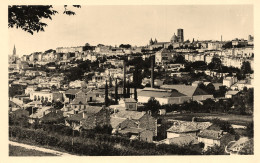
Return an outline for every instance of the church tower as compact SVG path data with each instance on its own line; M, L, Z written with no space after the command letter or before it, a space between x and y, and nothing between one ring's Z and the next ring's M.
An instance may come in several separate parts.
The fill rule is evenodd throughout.
M13 52L13 56L16 56L16 49L14 44Z

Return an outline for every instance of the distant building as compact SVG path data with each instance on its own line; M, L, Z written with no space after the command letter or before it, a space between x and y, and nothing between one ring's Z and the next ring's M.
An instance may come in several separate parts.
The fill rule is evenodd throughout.
M183 29L179 29L177 30L178 42L184 42L184 34Z

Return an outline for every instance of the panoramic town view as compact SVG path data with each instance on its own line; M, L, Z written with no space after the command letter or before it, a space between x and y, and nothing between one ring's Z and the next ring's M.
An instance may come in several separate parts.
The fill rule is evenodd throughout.
M14 5L8 7L9 52L8 57L9 96L8 100L9 132L9 156L109 156L172 155L254 155L254 52L253 5L191 6L82 6L77 5L51 6L20 6Z

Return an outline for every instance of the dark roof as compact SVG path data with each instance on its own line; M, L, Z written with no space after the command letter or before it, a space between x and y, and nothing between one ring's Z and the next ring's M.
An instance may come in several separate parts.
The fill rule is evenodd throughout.
M221 139L222 135L223 137L222 133L223 131L222 130L218 131L214 130L210 130L206 129L207 130L203 130L200 134L199 132L198 137L200 137L204 138L217 140Z
M85 110L85 113L89 115L90 114L95 114L101 111L102 109L102 107L98 106L87 106Z
M169 140L169 144L174 144L180 146L189 145L190 143L194 144L198 144L199 143L197 139L193 136L189 135L184 136L172 138L167 139Z
M81 90L79 89L70 89L66 91L65 90L65 94L70 94L75 95Z
M169 89L176 90L181 93L190 97L192 96L199 95L208 95L208 93L207 93L201 89L196 86L186 85L162 85L161 88L164 89Z
M66 120L73 121L80 121L84 119L83 116L83 112L81 113L75 114L70 117L66 118Z
M159 89L154 89L152 90L141 90L138 94L138 96L154 97L163 98L172 97L176 97L187 96L177 91L173 91L171 92Z
M168 129L167 132L181 133L192 132L198 131L201 130L208 128L211 124L210 122L197 122L181 121L175 121L173 126Z
M73 105L84 105L88 104L86 98L78 97L80 98L76 98L70 103Z
M127 118L135 120L139 120L144 114L145 113L134 111L119 111L121 112L115 113L113 115L114 117L125 118Z
M126 118L122 118L112 117L110 119L110 123L112 127L113 128L117 128L122 122L126 120Z
M138 128L126 128L117 132L119 132L119 133L123 134L132 133L136 134L140 133L146 129Z
M124 102L129 103L136 103L136 100L132 98L126 98L125 97Z
M55 112L50 112L50 113L46 115L41 118L41 121L46 122L54 122L63 118L64 118L63 113L62 111L58 111L57 113Z

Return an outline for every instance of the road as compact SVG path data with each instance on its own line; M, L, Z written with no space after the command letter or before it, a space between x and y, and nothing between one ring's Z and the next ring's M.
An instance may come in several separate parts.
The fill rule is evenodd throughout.
M9 144L15 146L23 147L23 148L35 150L47 153L49 153L59 156L73 156L73 155L66 153L58 151L56 151L54 150L41 147L34 146L26 144L16 142L10 141L9 140Z

